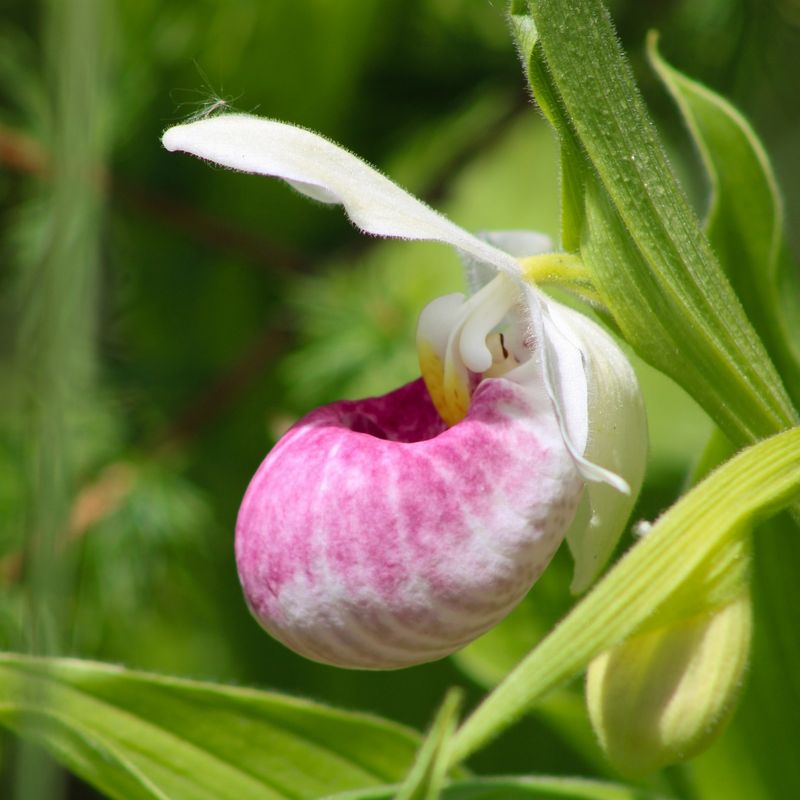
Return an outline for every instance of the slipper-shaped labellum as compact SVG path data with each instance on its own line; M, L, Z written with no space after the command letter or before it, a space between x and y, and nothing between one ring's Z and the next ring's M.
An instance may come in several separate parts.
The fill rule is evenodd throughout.
M572 589L585 589L609 557L640 486L646 447L644 414L633 370L612 339L597 324L546 297L526 281L519 259L548 248L544 236L513 232L478 238L456 226L348 152L305 129L248 115L228 114L173 127L164 134L163 145L236 170L279 177L318 201L341 204L362 231L379 236L444 242L456 248L468 264L473 295L450 295L433 301L421 314L417 338L422 378L381 397L335 403L307 414L282 438L260 466L245 495L237 521L235 558L247 603L264 629L297 652L321 662L356 668L397 668L440 658L460 648L498 622L524 597L566 535L577 564Z

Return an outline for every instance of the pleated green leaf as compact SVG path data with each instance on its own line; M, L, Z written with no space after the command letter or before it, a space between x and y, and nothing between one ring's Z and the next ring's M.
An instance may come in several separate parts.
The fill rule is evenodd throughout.
M97 663L65 659L41 659L12 654L0 655L0 724L48 749L59 761L108 796L120 800L243 800L278 800L284 798L315 798L331 793L400 781L413 761L420 738L408 729L374 717L336 710L309 702L271 693L153 675Z
M559 133L562 144L562 161L584 160L584 168L561 169L571 195L564 202L570 224L563 233L566 246L578 239L574 227L580 226L580 254L594 277L600 294L622 332L644 359L682 384L736 444L746 444L791 426L798 417L768 354L725 275L670 166L662 144L644 106L602 0L537 0L529 3L529 31L520 37L520 2L512 6L519 45L533 49L524 56L534 92ZM583 219L575 209L575 194L582 191L586 207Z

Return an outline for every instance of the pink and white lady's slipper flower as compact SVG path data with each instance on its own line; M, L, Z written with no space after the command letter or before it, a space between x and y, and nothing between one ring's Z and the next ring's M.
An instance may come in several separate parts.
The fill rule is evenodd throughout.
M354 668L397 668L441 658L468 643L502 619L526 594L566 536L577 563L573 589L584 590L609 558L641 484L646 450L646 427L639 390L632 368L613 340L594 322L545 296L526 277L524 258L548 249L545 237L516 231L477 238L450 222L347 151L308 130L250 115L228 114L173 127L164 134L163 145L239 171L279 177L318 201L342 204L352 221L366 233L387 237L444 242L456 248L468 264L473 294L439 297L421 313L417 337L422 378L381 397L335 403L307 414L281 439L256 472L242 503L236 527L236 562L247 603L264 629L296 651L318 661Z

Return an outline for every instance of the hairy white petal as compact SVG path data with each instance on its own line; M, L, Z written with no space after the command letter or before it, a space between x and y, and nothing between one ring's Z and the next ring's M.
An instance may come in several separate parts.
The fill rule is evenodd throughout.
M361 159L318 134L289 124L245 114L226 114L172 127L163 134L162 143L168 151L183 151L234 170L282 178L304 193L321 201L341 203L354 223L365 232L375 235L416 240L433 240L450 244L476 260L513 275L521 275L520 267L514 258L463 230L395 184Z

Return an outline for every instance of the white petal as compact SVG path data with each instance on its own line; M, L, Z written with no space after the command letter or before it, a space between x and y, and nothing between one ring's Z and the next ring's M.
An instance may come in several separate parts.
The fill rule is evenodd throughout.
M516 276L522 273L514 258L463 230L399 187L356 156L319 135L301 128L276 121L244 114L224 114L169 128L162 137L163 146L170 151L184 151L217 164L239 171L283 178L301 192L322 201L341 203L354 223L365 232L376 235L404 239L440 241L451 245L478 261Z
M591 482L604 482L615 488L618 492L629 494L630 488L627 482L617 474L594 463L586 457L589 428L589 382L585 342L574 333L575 318L585 319L583 316L548 298L543 304L543 319L545 338L548 389L556 405L556 411L563 428L566 442L584 479Z
M612 553L631 511L643 479L647 452L647 426L642 398L634 372L623 352L609 335L598 325L579 313L548 298L542 302L542 327L538 336L546 345L540 349L544 365L546 388L555 410L565 443L581 475L587 482L583 513L579 512L566 536L575 562L575 569L571 589L577 593L585 590L593 581ZM523 382L541 379L525 373L539 366L525 364L505 376L509 379Z
M553 245L551 239L543 233L526 230L505 230L497 231L482 232L478 234L481 239L492 245L517 258L541 254L553 250Z
M632 379L638 397L638 384L627 360L614 341L603 329L584 316L553 300L536 287L526 283L528 305L539 312L529 322L528 337L533 348L537 348L539 338L547 344L543 354L546 370L545 379L558 416L561 420L566 442L584 479L588 481L606 483L622 493L630 493L630 483L613 469L608 469L594 462L586 449L589 423L586 412L588 389L586 355L587 348L595 340L601 344L594 345L596 357L606 360L604 353L613 361L613 369L625 370ZM522 258L547 252L553 245L545 234L523 230L480 232L481 239L517 258ZM480 286L491 277L484 268L465 257L465 267L470 284Z
M575 561L575 569L571 590L577 593L586 589L611 556L638 494L644 476L648 443L645 411L636 376L627 358L612 338L598 325L579 313L549 301L547 315L562 327L568 325L570 335L581 348L588 389L588 438L583 455L585 461L596 464L605 472L621 477L630 489L626 494L611 482L591 482L586 486L591 514L588 525L574 522L566 536Z

